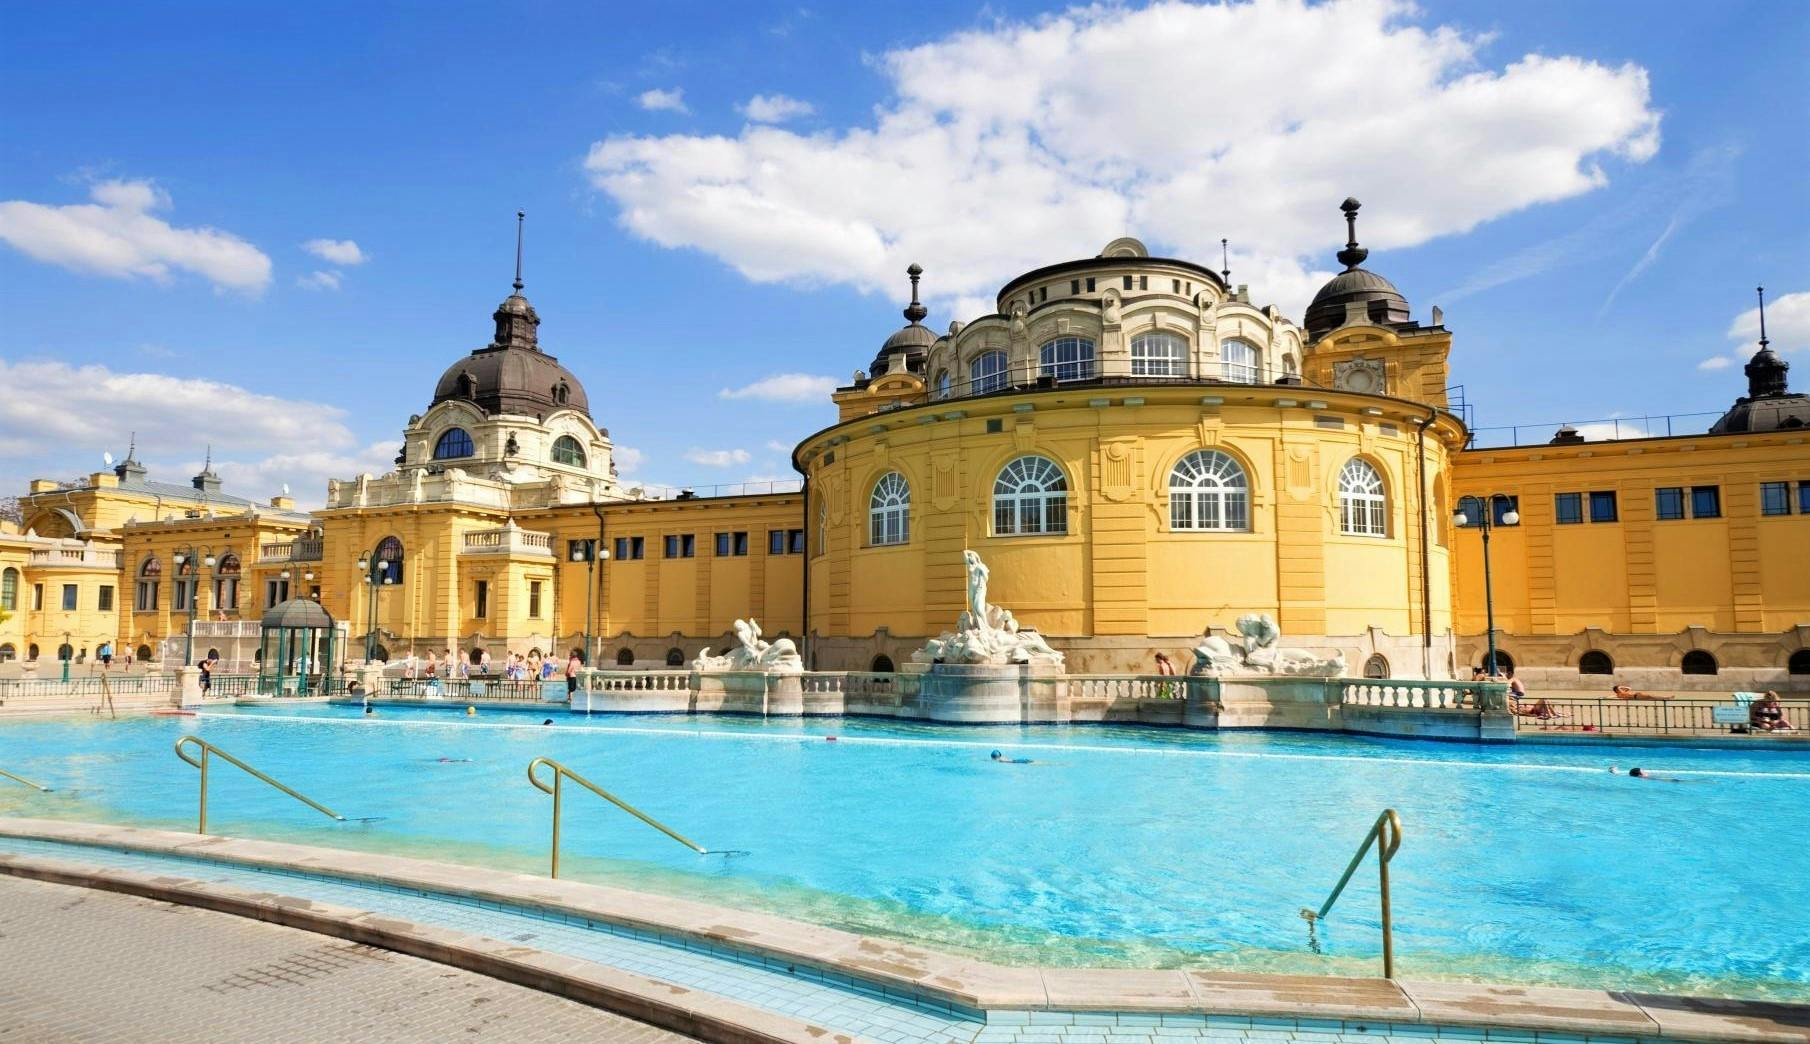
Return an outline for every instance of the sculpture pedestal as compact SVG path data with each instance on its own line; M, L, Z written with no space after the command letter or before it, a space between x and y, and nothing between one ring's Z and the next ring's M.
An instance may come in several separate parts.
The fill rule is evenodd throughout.
M932 664L919 677L916 716L935 721L982 724L1066 721L1068 717L1067 675L1061 666Z
M759 714L769 716L798 716L804 713L802 674L796 672L730 671L699 671L692 674L696 710Z

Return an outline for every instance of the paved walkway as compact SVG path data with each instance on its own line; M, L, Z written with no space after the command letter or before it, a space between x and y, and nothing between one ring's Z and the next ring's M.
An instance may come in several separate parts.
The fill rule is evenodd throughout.
M0 1042L26 1044L150 1044L154 1042L438 1042L452 1040L521 1042L610 1041L616 1044L681 1044L685 1038L568 1000L400 954L225 914L116 894L0 875Z

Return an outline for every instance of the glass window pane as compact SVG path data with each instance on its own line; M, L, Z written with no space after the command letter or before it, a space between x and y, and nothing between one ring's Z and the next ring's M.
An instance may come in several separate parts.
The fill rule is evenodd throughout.
M1785 515L1790 513L1789 484L1784 482L1767 482L1761 484L1761 510L1763 515Z
M1590 522L1596 523L1614 522L1618 520L1618 513L1616 493L1612 491L1598 491L1590 493Z
M1720 517L1719 496L1719 487L1713 486L1692 487L1691 493L1692 501L1692 517L1697 518L1713 518Z
M1561 493L1555 495L1555 508L1556 522L1560 524L1574 524L1583 522L1582 503L1582 495L1578 493Z
M1674 520L1684 518L1683 490L1677 486L1656 489L1656 517L1663 520Z
M1803 514L1810 514L1810 479L1798 482L1798 513Z

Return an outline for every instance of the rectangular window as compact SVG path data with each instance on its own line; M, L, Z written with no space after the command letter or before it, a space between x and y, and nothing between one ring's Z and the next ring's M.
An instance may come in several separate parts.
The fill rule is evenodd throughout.
M786 553L786 535L784 530L769 530L769 555L782 555Z
M33 611L42 611L43 607L44 593L44 587L43 583L33 584L33 590L32 607Z
M1810 480L1803 480L1798 483L1798 494L1797 509L1799 514L1810 514Z
M1086 285L1086 290L1090 293L1095 292L1096 286L1095 278L1091 277L1087 277L1085 281Z
M1138 288L1141 290L1148 290L1148 277L1141 275L1138 278Z
M543 585L542 581L529 581L529 598L528 617L533 618L540 618L542 611L542 593Z
M135 610L141 612L155 611L158 603L158 581L139 581L136 586L135 599Z
M62 610L66 612L76 611L78 607L78 585L65 583L62 587Z
M179 579L173 583L172 598L172 611L185 612L189 607L190 598L192 593L192 581Z
M1177 279L1172 280L1172 292L1179 295L1181 292L1181 280Z
M1617 494L1613 491L1594 491L1589 494L1590 518L1591 523L1610 523L1618 521Z
M1721 517L1719 491L1719 486L1696 486L1691 488L1691 503L1692 517L1697 519Z
M619 561L623 561L628 559L629 544L627 538L623 537L616 537L615 542L614 557Z
M715 534L715 555L718 557L728 557L730 553L730 534L726 532L720 532Z
M745 531L733 532L733 556L747 556L749 552L749 534Z
M289 581L279 579L267 580L266 595L266 608L271 608L289 599Z
M788 546L790 554L805 554L805 531L801 529L793 529L788 531Z
M239 581L236 576L216 578L214 582L214 604L217 609L238 609L238 587Z
M1133 288L1133 276L1127 275L1122 277L1122 289L1128 291Z
M640 560L644 558L645 546L645 542L644 537L640 536L629 537L629 557L634 560Z
M1080 280L1071 280L1071 294L1080 294Z
M1761 486L1761 514L1769 516L1786 515L1791 514L1789 482L1763 482Z
M489 584L487 580L476 580L475 585L474 609L473 618L484 619L488 617L488 604Z
M681 557L686 558L695 558L696 550L695 534L683 534L681 537Z
M1582 494L1573 492L1555 494L1555 516L1557 524L1578 524L1583 522Z
M664 547L663 554L665 558L672 559L680 557L680 543L679 536L675 534L669 534L664 537Z
M1039 288L1039 303L1047 301L1048 295L1048 286Z
M114 608L114 598L115 590L112 585L101 585L98 591L98 609L103 612L111 612Z
M1683 489L1679 487L1665 487L1656 489L1655 500L1656 518L1660 520L1676 520L1685 518Z

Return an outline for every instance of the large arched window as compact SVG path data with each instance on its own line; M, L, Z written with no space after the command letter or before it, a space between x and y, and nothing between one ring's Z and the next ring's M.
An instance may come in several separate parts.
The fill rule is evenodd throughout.
M1580 656L1577 669L1580 674L1597 675L1610 675L1614 673L1613 661L1607 653L1591 649Z
M440 435L433 452L433 458L437 460L465 458L473 456L475 451L473 442L470 436L464 429L455 427L447 430Z
M1188 375L1188 344L1185 338L1173 333L1163 332L1148 332L1132 338L1130 345L1131 371L1134 376L1180 377Z
M1680 668L1682 673L1689 675L1716 675L1718 671L1718 664L1715 658L1711 653L1701 650L1693 650L1683 655Z
M1249 528L1249 484L1244 470L1232 457L1219 451L1199 450L1184 456L1172 470L1169 483L1170 527L1176 530L1244 531Z
M1058 381L1088 380L1094 378L1095 344L1091 339L1073 336L1064 336L1045 342L1040 349L1040 376L1053 377Z
M17 604L20 575L17 569L8 567L0 575L0 609L11 611L17 609Z
M562 435L554 441L551 454L553 462L576 467L585 467L586 457L583 447L577 439L569 435Z
M1220 347L1221 369L1221 379L1229 382L1250 384L1258 381L1258 352L1254 346L1242 340L1230 339L1222 342Z
M946 399L950 396L952 385L950 373L947 369L941 369L937 372L934 382L934 397L939 400Z
M214 577L214 607L218 610L238 609L238 591L242 570L240 557L236 553L228 551L221 556Z
M994 350L983 352L972 360L969 367L970 393L975 395L986 394L1005 389L1007 382L1008 358L1006 352Z
M1338 492L1340 507L1340 532L1350 535L1387 536L1387 504L1384 486L1380 476L1372 465L1360 458L1351 458L1340 472Z
M636 656L634 650L628 647L624 647L618 650L616 657L616 662L618 666L633 666L636 660Z
M11 644L0 644L0 663L10 662L16 659L16 648Z
M158 606L159 586L161 574L161 561L154 556L149 556L141 563L136 584L135 601L135 611L144 612L155 611Z
M994 534L999 536L1066 533L1068 488L1064 472L1053 462L1041 456L1022 456L1011 461L998 473L993 492Z
M874 546L906 544L909 539L910 490L907 481L897 472L888 472L875 484L870 500L870 544Z
M398 537L391 535L382 539L377 546L373 558L373 574L377 582L381 583L387 581L392 584L400 584L404 576L404 548Z

